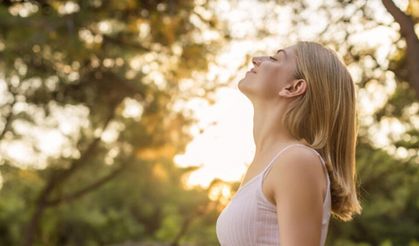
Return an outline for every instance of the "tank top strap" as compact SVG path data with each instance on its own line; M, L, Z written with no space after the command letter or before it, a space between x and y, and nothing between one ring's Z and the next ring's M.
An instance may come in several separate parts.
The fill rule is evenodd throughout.
M262 179L264 179L270 169L271 169L272 165L274 162L280 155L282 153L287 149L292 146L299 145L303 145L301 144L291 144L281 149L272 159L268 164L264 170L262 174Z
M262 173L262 179L264 179L270 169L271 169L272 165L274 162L279 156L282 153L287 149L293 146L301 146L307 148L311 150L316 154L318 155L324 168L323 167L326 176L327 174L325 163L322 157L317 151L310 147L303 144L296 143L298 144L291 144L285 147L278 152L269 163Z

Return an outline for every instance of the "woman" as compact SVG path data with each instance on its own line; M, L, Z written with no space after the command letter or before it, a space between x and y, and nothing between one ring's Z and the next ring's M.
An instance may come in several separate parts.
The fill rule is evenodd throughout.
M254 57L252 61L254 66L238 84L238 89L249 98L254 108L254 128L253 133L256 149L255 155L237 192L218 217L216 225L217 238L222 246L270 245L293 246L317 246L325 244L331 214L343 221L351 220L354 213L361 214L362 208L357 197L355 165L355 151L358 126L357 122L355 85L346 67L339 59L334 51L315 42L300 41L294 45L279 50L271 56Z

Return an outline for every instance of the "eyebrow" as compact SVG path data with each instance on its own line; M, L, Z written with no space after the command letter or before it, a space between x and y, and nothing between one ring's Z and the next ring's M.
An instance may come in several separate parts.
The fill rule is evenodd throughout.
M283 51L285 55L286 60L287 58L287 54L285 50L284 49L281 49L277 50L276 54L277 54L281 51Z

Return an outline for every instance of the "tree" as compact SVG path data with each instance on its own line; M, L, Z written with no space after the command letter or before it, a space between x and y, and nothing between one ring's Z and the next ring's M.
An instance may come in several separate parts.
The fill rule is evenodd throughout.
M45 241L45 236L40 229L45 228L48 221L44 223L41 218L48 216L47 209L67 204L89 194L137 166L150 162L173 159L174 154L181 152L191 137L187 127L194 122L188 112L174 110L175 103L181 99L196 96L207 98L217 85L198 81L189 91L181 91L182 79L192 77L192 71L203 73L224 39L222 34L212 39L199 38L201 33L212 30L222 30L222 24L215 17L201 14L206 5L199 6L190 1L56 1L2 1L0 8L0 68L7 91L5 95L8 99L1 109L4 125L0 132L2 143L19 139L29 142L13 125L17 122L25 122L33 127L47 126L55 111L71 106L88 112L86 126L78 126L77 135L66 135L71 151L62 153L56 158L50 157L44 169L26 171L36 177L37 186L26 188L37 195L28 200L31 213L27 216L23 245L33 245L37 238ZM140 106L141 114L133 117L125 116L124 109L135 102ZM11 175L19 171L11 171L16 163L4 157L2 171ZM105 140L108 132L117 134L114 139ZM7 184L15 179L5 179L5 192L10 191ZM144 157L144 153L153 153L151 161ZM17 104L24 105L24 110L16 111ZM205 94L195 94L198 89L205 89ZM42 114L41 120L36 118L37 114ZM57 128L58 124L49 127Z

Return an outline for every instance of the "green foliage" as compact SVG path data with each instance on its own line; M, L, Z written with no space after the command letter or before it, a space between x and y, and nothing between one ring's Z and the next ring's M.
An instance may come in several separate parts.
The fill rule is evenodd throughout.
M414 211L419 211L419 194L418 190L412 187L419 187L419 169L415 160L397 160L390 156L384 150L374 149L368 145L361 142L357 147L357 167L359 174L360 189L359 196L363 210L361 216L355 217L351 223L344 223L335 220L331 220L328 242L332 245L359 245L346 240L349 238L354 239L353 242L363 243L361 245L408 245L410 241L419 235L419 231L417 225L419 218L419 214Z
M68 148L54 157L47 157L47 166L43 169L24 169L12 160L2 156L1 161L9 164L0 166L3 184L0 194L0 245L101 245L129 241L179 241L189 234L188 226L181 232L179 225L192 218L198 208L205 210L201 217L206 217L205 207L211 203L205 191L186 190L182 181L187 171L176 167L172 160L176 154L182 152L191 138L188 128L195 121L190 114L171 108L178 98L187 98L194 94L181 91L178 82L192 75L192 71L203 72L207 70L208 64L216 53L224 39L203 40L195 38L205 31L216 31L220 22L213 16L201 16L199 25L191 21L193 15L197 18L194 1L161 1L111 0L55 1L0 1L0 72L7 91L7 101L1 111L6 126L1 134L3 141L20 140L42 153L31 139L18 133L13 126L14 121L22 121L30 126L61 129L59 125L51 122L53 110L76 107L88 113L78 120L88 122L75 134L64 135L68 141ZM127 98L141 106L142 113L136 117L126 117L123 112ZM16 114L11 110L18 101L25 104L24 110ZM104 141L106 129L117 133L115 139ZM200 227L213 227L213 220ZM207 88L197 82L196 88ZM209 3L202 3L205 9Z

